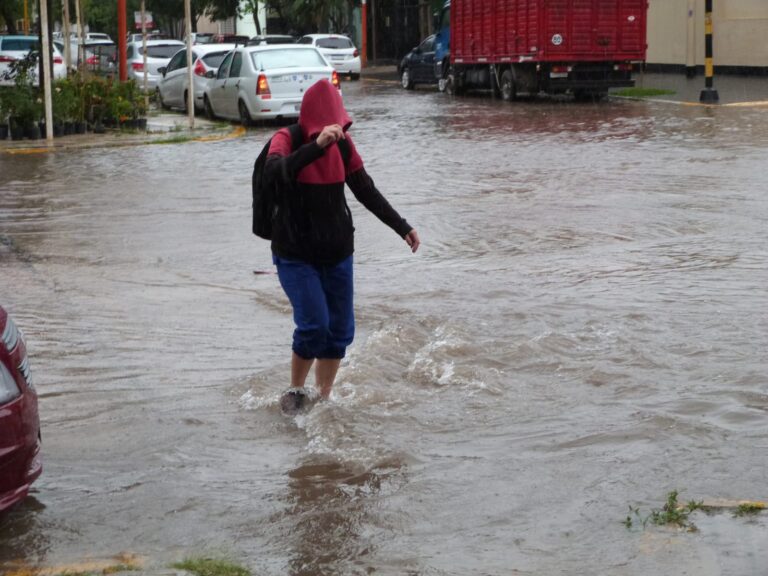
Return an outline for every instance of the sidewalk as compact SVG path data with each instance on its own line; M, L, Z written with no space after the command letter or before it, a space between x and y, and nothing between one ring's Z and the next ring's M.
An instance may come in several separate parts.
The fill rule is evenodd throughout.
M54 139L53 147L49 147L46 140L30 140L26 139L17 141L8 140L0 141L0 154L32 154L52 152L68 149L84 149L98 147L115 147L151 144L179 143L193 141L215 141L238 137L245 133L244 128L225 122L213 122L201 117L195 117L195 130L189 130L187 116L180 113L163 112L147 118L147 131L124 130L110 130L103 134L86 133L88 134L58 137Z
M649 88L669 90L675 93L656 97L649 97L649 99L699 105L700 94L705 84L705 77L700 75L692 79L688 79L684 74L668 73L648 73L638 72L633 75L636 88ZM742 106L753 105L768 105L768 76L752 76L720 75L714 77L714 87L717 91L720 99L719 105ZM372 78L378 80L399 81L397 66L373 66L362 69L362 78Z
M768 105L768 77L762 76L749 76L721 75L714 77L713 82L719 96L719 105L728 105L732 106L743 105ZM698 76L689 80L684 74L664 73L639 73L633 74L637 88L651 88L671 90L675 94L653 97L651 99L699 105L700 92L705 88L705 76Z

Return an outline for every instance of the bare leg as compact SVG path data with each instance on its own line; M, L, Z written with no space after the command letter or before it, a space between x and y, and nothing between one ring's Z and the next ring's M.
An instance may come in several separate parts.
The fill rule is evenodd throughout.
M293 352L291 364L291 387L303 387L305 383L307 376L314 361L314 359L305 359Z
M319 390L320 394L323 399L327 399L330 395L333 384L342 359L318 359L315 369L315 373L316 385Z

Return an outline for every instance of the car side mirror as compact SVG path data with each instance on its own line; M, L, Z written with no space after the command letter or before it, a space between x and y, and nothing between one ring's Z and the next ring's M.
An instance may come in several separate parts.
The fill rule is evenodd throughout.
M208 70L205 74L205 78L210 79L212 79L216 77L216 72L212 70Z
M158 67L158 72L162 74L163 77L165 77L167 69L167 67L160 67L159 69Z

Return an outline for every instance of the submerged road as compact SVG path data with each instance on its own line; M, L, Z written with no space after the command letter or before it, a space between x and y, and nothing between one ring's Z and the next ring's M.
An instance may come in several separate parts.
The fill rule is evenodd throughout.
M31 498L0 520L0 570L19 565L46 566L133 552L155 567L202 554L233 558L258 574L464 574L758 575L768 563L768 513L737 519L729 512L693 514L698 533L648 525L622 526L630 505L649 515L676 488L684 501L713 498L765 500L768 396L768 253L765 169L768 162L768 125L764 109L684 107L655 102L609 101L598 105L542 100L506 104L480 96L449 99L429 90L406 92L393 83L365 80L344 85L355 141L381 191L420 232L424 246L414 257L401 240L348 196L356 224L357 337L342 367L332 401L294 419L281 416L276 400L288 382L291 313L272 269L268 245L250 235L250 182L253 160L274 128L251 129L245 138L221 142L58 152L50 155L0 156L0 287L3 304L25 332L40 400L44 471Z

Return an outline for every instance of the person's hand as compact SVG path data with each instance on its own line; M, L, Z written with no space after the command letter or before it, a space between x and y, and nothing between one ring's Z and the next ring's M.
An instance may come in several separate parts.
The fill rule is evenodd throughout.
M417 232L414 228L403 238L410 247L413 254L417 251L420 245L420 240Z
M344 132L341 126L337 124L325 126L315 141L321 148L325 148L338 141L345 138Z

